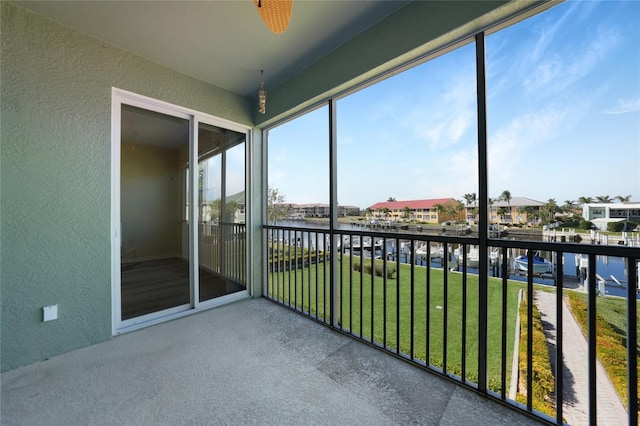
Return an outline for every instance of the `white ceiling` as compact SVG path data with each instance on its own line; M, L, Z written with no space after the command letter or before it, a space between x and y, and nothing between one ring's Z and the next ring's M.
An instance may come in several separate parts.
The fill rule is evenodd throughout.
M355 36L406 4L408 0L294 0L290 24L283 34L275 34L270 32L260 17L252 0L200 1L183 0L163 1L96 1L14 1L14 3L87 34L91 35L173 69L247 97L254 97L259 87L260 70L264 68L266 89L271 90Z

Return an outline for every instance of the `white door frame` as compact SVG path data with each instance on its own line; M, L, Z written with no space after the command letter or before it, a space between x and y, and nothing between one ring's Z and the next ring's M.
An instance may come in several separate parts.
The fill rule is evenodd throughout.
M112 334L115 335L134 330L244 298L250 296L250 274L247 273L247 289L242 291L199 303L198 272L197 215L198 192L189 191L189 235L190 287L191 303L123 321L121 309L121 220L120 216L121 116L122 105L125 104L189 120L190 129L189 146L189 164L198 164L198 126L200 122L246 134L245 145L245 192L249 193L250 180L249 176L251 127L236 123L203 113L116 88L112 88L111 141L111 277L112 303ZM197 188L197 167L189 167L189 188ZM251 229L247 226L247 259L245 267L249 270L251 249L249 249ZM248 213L249 209L245 207L247 225L251 222ZM244 197L248 201L250 197Z

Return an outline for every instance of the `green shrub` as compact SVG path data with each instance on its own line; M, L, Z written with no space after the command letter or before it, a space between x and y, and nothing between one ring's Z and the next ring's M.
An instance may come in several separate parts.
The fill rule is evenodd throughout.
M563 221L562 226L565 227L572 228L576 228L581 227L581 223L584 222L574 218L573 218Z
M611 232L621 232L624 230L625 226L625 222L609 222L607 225L607 230Z
M597 355L608 374L609 378L614 386L624 404L628 407L628 391L626 338L625 334L618 333L613 326L600 315L596 313L596 349ZM569 291L569 302L572 313L581 327L583 334L587 335L588 325L588 306L587 302L574 293Z
M376 260L374 264L375 266L375 275L380 277L384 276L384 260ZM387 263L386 270L386 275L388 279L392 279L396 271L396 266L391 263ZM364 273L371 274L372 268L372 263L371 259L365 259L364 264ZM354 258L353 263L353 267L354 271L361 271L361 263L359 258Z
M535 303L532 307L533 317L532 354L532 376L531 378L533 395L531 396L533 408L543 413L553 416L555 415L554 395L555 391L555 379L551 365L548 347L540 314ZM521 389L516 398L519 402L526 403L527 398L526 391L526 382L522 381L527 378L527 343L528 331L527 302L524 298L520 306L521 329L520 338L519 368L521 380Z
M591 221L583 220L581 221L580 222L580 226L579 224L580 229L588 230L589 229L593 226L593 223Z
M625 230L625 222L611 222L613 223L608 223L607 228L608 231L615 232L621 232ZM633 231L638 225L637 223L629 221L630 222L626 222L626 230L629 231Z

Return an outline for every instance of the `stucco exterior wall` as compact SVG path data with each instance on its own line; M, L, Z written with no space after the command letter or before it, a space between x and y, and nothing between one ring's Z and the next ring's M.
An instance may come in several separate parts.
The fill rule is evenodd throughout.
M243 124L252 124L249 102L237 95L179 73L35 15L19 7L3 1L0 5L1 19L0 83L1 107L0 211L1 349L2 371L110 338L111 334L110 229L110 200L111 88L116 87L200 111ZM42 323L42 306L58 304L58 320Z

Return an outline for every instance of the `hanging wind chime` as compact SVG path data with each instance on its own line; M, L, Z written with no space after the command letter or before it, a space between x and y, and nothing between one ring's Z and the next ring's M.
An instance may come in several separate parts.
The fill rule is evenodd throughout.
M279 34L284 32L288 27L291 16L293 0L254 0L254 3L261 17L269 29L274 33ZM266 91L264 87L264 73L261 69L261 83L259 93L259 106L258 111L262 114L266 114Z
M263 70L261 70L261 83L259 93L259 107L258 109L259 113L264 114L266 113L266 91L264 88L264 83Z

